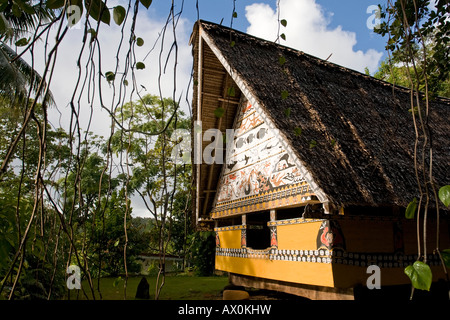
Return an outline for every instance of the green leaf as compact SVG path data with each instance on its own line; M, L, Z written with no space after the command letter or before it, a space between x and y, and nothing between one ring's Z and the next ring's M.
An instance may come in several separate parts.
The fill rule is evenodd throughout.
M233 97L235 96L235 91L234 87L230 87L229 89L228 87L228 96Z
M286 108L284 111L286 117L290 117L291 112L291 108Z
M117 239L115 243L114 242L114 247L117 247L119 245L120 239Z
M30 40L26 38L22 38L18 40L15 43L15 44L17 47L21 47L27 45L29 41Z
M231 41L230 46L233 47L234 47L236 43L234 42L236 41Z
M89 14L94 20L103 22L104 23L109 25L110 24L111 16L109 10L106 6L106 4L101 0L85 0L85 7L88 8L90 7Z
M124 20L126 15L126 11L124 7L119 5L113 8L113 18L115 22L117 25L121 25Z
M47 8L52 9L56 9L60 8L65 5L65 0L47 0L46 3L45 2Z
M144 41L143 39L139 37L140 38L137 38L136 42L137 46L141 47L142 45L143 47Z
M450 249L446 249L441 252L442 260L443 258L444 262L445 266L450 268Z
M280 36L283 40L286 40L286 36L283 32Z
M87 30L87 33L91 34L91 38L90 40L91 42L94 41L95 37L96 39L97 34L95 29L91 28Z
M152 0L139 0L142 5L148 9L150 6L152 2Z
M281 95L282 100L284 100L289 96L289 92L286 90L282 90Z
M279 59L279 63L282 67L286 62L286 60L284 56L280 56Z
M237 16L237 12L233 12L233 16L232 14L233 18L237 18L238 14Z
M429 291L432 281L432 273L430 268L425 262L417 261L412 265L407 266L404 270L405 274L409 277L414 288L422 290L426 290Z
M22 10L24 12L28 14L35 14L35 11L33 7L24 0L24 1L19 0L13 1L18 4L18 5Z
M296 136L300 136L302 133L302 129L300 127L296 127L294 130L294 132Z
M9 2L4 0L3 0L1 1L0 2L0 12L4 12L6 8L7 6L8 8ZM1 18L0 21L1 22L3 22L5 18Z
M441 187L439 190L439 198L443 203L446 207L449 207L450 203L450 185L448 185Z
M310 143L309 148L310 146L310 150L311 149L317 146L317 142L315 140L311 140Z
M110 71L109 71L105 73L106 80L109 82L111 82L115 80L115 76L114 72Z
M83 8L83 4L81 0L73 0L69 1L70 5L68 6L66 11L66 15L68 22L69 27L75 26L81 19L82 18Z
M136 69L140 70L145 69L145 64L142 62L137 62L136 65Z
M122 279L120 275L119 277L115 279L113 283L113 287L117 287L119 283Z
M14 3L12 7L12 12L15 17L20 18L22 16L22 12L19 6Z
M405 212L405 217L408 219L412 219L414 218L417 207L417 200L415 197L408 205Z
M280 22L282 26L286 27L287 25L287 20L286 19L282 19Z
M221 107L218 108L217 107L214 111L214 115L218 118L221 118L224 114L225 113L225 109Z

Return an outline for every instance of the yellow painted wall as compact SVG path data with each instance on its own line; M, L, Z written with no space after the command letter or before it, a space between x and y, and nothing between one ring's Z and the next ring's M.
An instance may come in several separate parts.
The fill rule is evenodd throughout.
M236 249L241 247L241 230L237 229L239 230L233 230L221 231L219 232L219 236L220 244L221 248L229 248Z
M290 282L333 287L333 283L332 264L316 263L283 261L264 259L256 259L232 257L220 256L216 256L216 269L244 275Z
M280 225L277 226L278 244L278 249L301 249L316 250L317 246L316 241L318 232L322 221L311 222L298 224Z
M274 260L257 258L245 258L216 255L215 264L216 269L228 272L251 276L290 282L333 287L332 265L328 263L317 263L293 261ZM278 250L288 249L317 250L316 238L322 221L314 221L314 222L279 225L277 226L278 246ZM218 232L220 241L220 248L240 248L241 234L240 230L222 230Z

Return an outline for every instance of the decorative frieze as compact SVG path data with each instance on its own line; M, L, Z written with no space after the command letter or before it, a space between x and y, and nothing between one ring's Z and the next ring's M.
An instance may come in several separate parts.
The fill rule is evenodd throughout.
M403 268L414 263L417 259L417 255L413 254L407 255L403 254L383 253L365 253L347 252L340 250L327 250L323 249L317 250L310 250L306 249L302 250L268 248L264 250L254 250L250 248L240 248L236 249L226 248L216 248L216 256L222 256L252 259L264 259L276 261L308 262L311 263L328 263L350 265L364 267L371 265L377 265L384 268ZM440 264L439 256L436 254L429 254L427 261L430 266L436 266Z

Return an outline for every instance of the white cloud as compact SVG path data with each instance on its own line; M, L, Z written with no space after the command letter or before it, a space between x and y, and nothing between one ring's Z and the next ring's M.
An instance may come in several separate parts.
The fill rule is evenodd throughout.
M57 58L50 86L56 102L58 111L53 109L49 114L51 123L56 126L60 125L68 129L71 112L69 105L76 86L79 73L81 71L81 81L74 97L75 107L79 108L81 129L87 129L92 110L94 122L89 129L98 134L108 136L111 122L107 112L101 108L99 97L99 65L101 60L101 72L115 71L117 62L118 68L115 81L116 89L114 101L112 88L103 77L102 82L102 99L106 108L110 109L118 103L120 80L125 69L126 55L129 48L129 41L131 18L130 14L124 30L123 41L118 55L122 27L116 25L112 19L110 25L101 24L99 31L100 52L96 49L93 53L92 64L86 69L86 65L89 60L89 44L85 46L81 60L81 68L77 68L77 61L82 49L82 41L84 26L82 21L69 30L58 48ZM192 56L191 49L188 43L191 30L191 23L185 19L180 18L176 30L178 48L176 72L176 83L174 79L175 48L173 48L165 70L163 70L174 39L171 21L168 26L165 35L164 43L162 43L162 37L158 37L162 30L165 23L166 17L150 18L149 11L141 10L137 20L135 32L136 37L140 37L144 40L144 44L141 48L136 46L134 54L135 60L144 62L146 67L142 70L135 70L136 88L142 96L148 93L160 95L160 88L163 97L172 97L175 89L175 96L177 101L182 94L181 101L184 111L187 111L185 95L191 74L192 62ZM56 28L51 31L46 52L44 41L38 42L34 54L34 64L37 71L42 74L45 66L46 54L53 47ZM127 79L128 83L125 103L129 101L132 88L131 70L128 71ZM94 77L89 80L81 94L82 83L86 75ZM31 54L26 54L24 58L31 63ZM131 99L135 101L138 97L135 91ZM91 27L96 28L95 20Z
M328 61L362 72L366 66L371 70L376 70L380 59L384 53L371 49L364 52L360 50L356 51L353 49L357 42L355 33L343 30L340 25L334 29L329 28L330 20L333 14L325 12L322 7L313 0L280 0L280 19L286 19L288 23L287 28L281 27L280 33L285 33L286 37L286 41L281 40L281 44L288 46L320 58L325 59L332 55ZM276 12L267 4L256 3L246 7L246 17L250 25L247 30L247 33L272 41L276 39L278 27L278 7Z

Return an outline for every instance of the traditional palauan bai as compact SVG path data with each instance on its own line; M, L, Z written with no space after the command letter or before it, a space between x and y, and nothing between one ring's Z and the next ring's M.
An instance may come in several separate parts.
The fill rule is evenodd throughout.
M423 238L418 243L416 219L405 219L405 209L411 200L420 197L414 165L414 149L415 135L410 108L411 95L409 89L397 87L369 76L272 42L263 40L210 22L197 21L191 37L194 61L193 126L193 151L194 199L193 215L198 230L214 230L216 235L215 269L228 272L232 284L287 292L312 299L354 299L367 288L370 266L377 266L381 288L412 284L403 269L418 259L418 244L424 254ZM449 184L450 142L450 103L448 99L436 98L430 102L430 128L433 139L433 173L436 187ZM434 283L446 277L436 250L438 238L440 248L450 248L448 210L439 204L440 220L437 228L436 204L433 200L428 211L426 259L432 270Z

